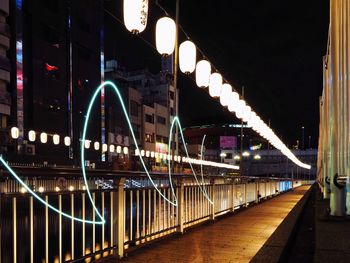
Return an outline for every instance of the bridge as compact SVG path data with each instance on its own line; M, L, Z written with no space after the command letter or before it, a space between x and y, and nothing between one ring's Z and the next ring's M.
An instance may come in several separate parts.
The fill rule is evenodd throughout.
M13 167L24 178L25 182L50 204L58 207L58 213L45 206L28 192L15 180L11 179L8 171L2 170L2 177L8 179L0 183L2 225L1 229L2 243L1 257L3 262L79 262L83 260L87 262L111 256L121 258L138 251L135 260L148 259L156 255L168 255L161 259L165 262L176 257L180 260L191 255L188 251L194 251L193 260L201 260L200 254L205 257L205 253L195 253L218 246L217 253L211 254L212 259L222 259L227 251L235 247L235 251L242 250L238 257L242 260L252 258L258 250L303 195L307 187L302 187L295 191L289 191L303 183L282 178L214 176L205 177L203 185L210 199L206 199L200 188L189 175L174 175L174 186L178 201L178 206L171 205L160 194L171 200L171 189L166 174L151 174L159 188L160 193L150 185L148 178L144 173L138 173L88 170L90 190L97 209L105 220L105 224L98 224L99 219L88 199L82 179L76 179L78 169L56 168ZM149 244L156 244L149 250L144 247ZM236 240L241 240L241 245L237 246ZM86 221L78 222L75 217ZM171 252L163 253L168 248ZM134 260L131 255L127 260ZM206 225L209 221L214 224ZM64 213L72 217L67 218Z

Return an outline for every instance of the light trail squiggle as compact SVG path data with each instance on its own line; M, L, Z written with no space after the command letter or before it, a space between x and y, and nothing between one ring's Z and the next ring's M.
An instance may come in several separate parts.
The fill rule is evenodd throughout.
M46 201L26 184L7 163L0 154L0 161L3 165L18 182L31 194L40 202L52 210L65 217L82 223L101 225L105 223L105 219L98 210L92 197L87 180L85 161L85 150L84 143L86 139L86 135L91 113L92 108L97 97L101 90L107 85L111 87L117 96L120 103L133 139L135 144L136 150L140 152L134 132L123 100L118 88L112 81L106 81L98 86L89 102L88 109L85 117L82 136L80 146L81 164L83 177L88 196L93 208L100 220L100 221L82 219L82 218L72 216L60 210ZM172 182L170 162L168 161L170 188L171 186L174 201L169 200L159 189L151 177L142 157L139 154L139 158L144 169L152 185L164 200L177 207L177 199ZM177 124L179 128L182 141L183 141L187 159L189 155L179 119L176 115L171 124L168 148L168 153L170 153L171 139L174 126ZM206 190L199 182L191 162L189 162L192 171L196 181L200 189L209 202L213 204L208 195ZM204 185L202 162L201 164L202 185ZM203 150L204 136L202 144L201 155L203 155Z
M201 171L201 175L203 187L206 194L208 195L206 187L204 185L203 170L203 165L201 161L200 167ZM201 160L203 160L203 155L204 143L206 138L206 134L205 134L202 139L201 150L200 152L201 156Z
M60 210L54 206L47 202L29 187L13 170L7 163L0 154L0 161L3 165L18 182L31 194L40 202L45 205L52 210L65 217L78 222L90 224L97 224L101 225L105 223L104 219L98 210L94 202L88 185L86 173L85 162L85 149L84 144L86 137L87 128L91 113L92 107L95 101L97 96L103 87L110 86L113 90L117 96L122 107L123 112L125 117L137 150L140 151L137 142L135 135L133 131L131 123L124 103L121 95L118 88L113 82L109 81L105 81L104 83L100 84L93 94L92 98L89 103L87 113L85 117L83 129L83 133L81 141L81 148L80 148L82 172L85 186L88 194L89 199L92 205L94 210L100 219L100 221L96 221L88 220L77 217L72 216ZM142 165L152 185L163 198L172 205L177 206L177 200L175 196L175 202L173 202L166 197L158 188L152 179L141 156L139 156ZM173 193L174 193L173 187L172 189Z
M171 125L170 132L168 148L168 152L170 152L171 138L173 127L177 124L179 128L180 132L181 138L183 142L184 147L187 158L189 158L189 155L187 147L185 142L184 135L182 131L182 127L178 117L176 115L173 120ZM211 204L213 205L213 201L210 198L207 193L199 182L195 171L191 162L189 162L191 170L198 185L203 194L210 203ZM171 174L170 167L170 163L168 163L169 177L170 183L171 181ZM172 183L171 182L171 187L172 187ZM172 189L174 192L173 188Z

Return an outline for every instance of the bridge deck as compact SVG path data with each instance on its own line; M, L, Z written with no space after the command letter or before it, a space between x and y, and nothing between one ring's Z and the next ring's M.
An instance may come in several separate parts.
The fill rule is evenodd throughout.
M309 188L309 186L303 186L292 191L271 199L257 206L252 207L240 212L235 215L220 219L213 224L205 225L193 229L186 233L182 236L178 236L163 240L150 246L138 249L130 255L122 260L122 262L158 262L156 263L166 262L249 262L282 221L301 198Z

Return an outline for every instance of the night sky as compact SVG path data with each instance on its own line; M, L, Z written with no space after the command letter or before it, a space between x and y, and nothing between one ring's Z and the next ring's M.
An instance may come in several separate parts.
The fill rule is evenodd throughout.
M212 1L180 0L180 23L192 39L204 52L208 59L235 88L240 94L243 85L245 89L245 98L248 103L267 124L270 119L272 129L288 144L295 144L296 140L301 138L301 127L305 125L305 145L308 146L308 136L312 135L311 142L312 147L317 147L319 115L319 97L322 91L322 57L326 52L329 17L329 1L324 0L274 1ZM131 35L124 26L106 14L106 59L114 57L123 65L130 69L148 68L155 73L160 70L160 54L139 37ZM222 107L219 102L212 99L206 91L198 88L195 84L193 78L180 73L179 79L180 97L180 117L184 126L208 124L238 123L237 119ZM163 13L153 2L150 6L147 29L140 35L154 46L154 30L156 21ZM122 20L122 1L105 1L105 8ZM175 0L158 0L173 17L175 9ZM181 41L185 39L181 34Z

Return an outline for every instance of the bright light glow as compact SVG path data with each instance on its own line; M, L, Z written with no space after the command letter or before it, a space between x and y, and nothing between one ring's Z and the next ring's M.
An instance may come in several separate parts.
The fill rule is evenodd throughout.
M261 158L261 156L257 154L257 155L254 156L255 161L256 160L260 160Z
M119 144L116 148L116 151L118 154L122 152L122 148Z
M159 157L159 153L157 152L154 153L156 159L160 158Z
M145 157L150 157L150 151L147 150L145 155L147 156Z
M54 134L53 137L53 142L56 146L57 145L60 143L60 136L58 134Z
M111 153L115 152L115 146L113 144L109 146L109 150Z
M227 155L227 154L223 152L219 154L221 155L220 156L221 158L225 158Z
M69 191L74 191L74 186L69 186Z
M28 137L29 141L34 142L36 139L36 135L35 131L31 130L28 132Z
M225 82L222 86L222 88L220 96L220 102L222 106L227 106L229 105L230 97L231 93L232 95L232 86L230 84L226 83Z
M243 114L242 119L244 122L248 122L248 121L250 117L251 111L251 107L247 105L243 108Z
M46 133L44 132L43 131L40 135L40 139L41 143L47 143L47 139L48 137Z
M236 160L240 160L240 156L239 155L235 155L234 158Z
M135 149L135 156L139 156L140 154L140 153L139 149Z
M123 150L123 152L126 156L128 153L128 147L124 147Z
M143 150L141 150L141 155L142 157L145 156L145 151Z
M64 139L64 142L65 146L70 146L71 144L71 138L68 136L67 135Z
M217 73L214 73L210 75L209 89L209 93L211 97L219 97L221 93L222 85L222 78L221 74Z
M158 51L161 55L169 55L173 53L174 51L175 46L176 26L174 20L168 17L163 17L158 20L156 24L156 47Z
M208 60L201 60L197 63L196 68L196 82L197 86L201 88L205 88L209 86L210 80L211 70L211 66Z
M151 158L154 158L155 156L155 152L153 151L152 150L150 154Z
M103 145L102 143L102 152L104 153L108 151L108 145L104 143Z
M230 112L235 112L237 110L239 98L239 94L237 92L233 91L229 96L228 109Z
M243 117L245 106L246 104L244 100L240 99L238 102L237 108L235 112L236 113L236 117L239 119L242 119Z
M246 151L242 153L242 156L247 157L251 156L249 155L251 154L247 151Z
M95 143L94 141L94 148L95 150L99 150L100 148L100 143L96 141Z
M179 65L180 69L183 73L188 74L192 73L195 69L196 65L196 47L192 41L187 40L187 41L182 42L179 48Z
M19 135L19 129L16 127L12 127L11 130L11 137L14 139L18 139Z
M21 188L20 192L24 194L24 193L28 192L27 191L25 187L21 187Z
M42 193L44 192L44 187L42 186L41 185L38 189L39 192Z
M56 193L57 192L61 191L60 190L60 189L57 185L55 188Z
M148 8L148 0L124 0L123 3L124 19L124 23L127 29L131 32L136 34L141 32L145 30L147 24Z
M84 147L87 149L89 149L91 145L91 141L89 140L85 140Z

